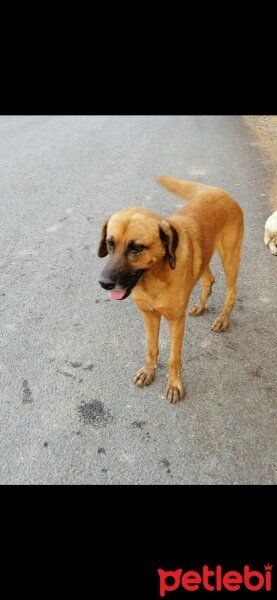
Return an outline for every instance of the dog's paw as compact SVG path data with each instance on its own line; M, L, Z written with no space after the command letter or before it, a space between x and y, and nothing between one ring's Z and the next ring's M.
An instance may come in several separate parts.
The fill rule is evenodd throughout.
M270 250L272 254L273 255L275 255L276 257L277 253L277 247L275 246L270 246Z
M155 375L155 369L144 366L137 372L133 380L133 383L139 387L141 387L149 385L153 382Z
M176 403L183 399L185 395L185 389L180 379L169 379L166 386L165 392L165 396L167 400L171 403Z
M188 312L189 312L189 315L193 316L197 316L202 314L203 312L207 307L207 305L203 304L200 302L191 306Z
M225 315L218 315L220 316L216 318L211 328L213 332L220 332L224 331L228 328L230 321L229 316Z

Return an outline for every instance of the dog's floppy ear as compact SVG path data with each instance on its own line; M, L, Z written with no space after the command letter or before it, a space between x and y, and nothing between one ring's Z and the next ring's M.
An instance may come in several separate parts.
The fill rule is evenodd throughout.
M170 224L163 220L159 225L159 230L160 238L167 251L169 262L171 269L175 269L176 263L176 256L175 252L178 245L179 238L177 230Z
M102 229L101 238L98 250L98 255L99 257L103 257L107 256L108 253L106 245L106 241L107 229L108 219L104 221L102 225Z

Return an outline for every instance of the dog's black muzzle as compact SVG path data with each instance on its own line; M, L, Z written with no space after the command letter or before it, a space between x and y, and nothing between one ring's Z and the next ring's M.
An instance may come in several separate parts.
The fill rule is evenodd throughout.
M147 269L142 269L135 271L112 271L106 267L105 267L101 275L99 282L102 288L106 290L111 290L115 288L115 287L119 288L126 289L126 293L122 299L127 298L133 289Z

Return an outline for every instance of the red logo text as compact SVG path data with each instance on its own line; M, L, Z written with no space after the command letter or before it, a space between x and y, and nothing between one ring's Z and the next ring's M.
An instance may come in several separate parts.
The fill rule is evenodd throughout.
M192 592L196 591L202 588L208 591L218 591L226 590L234 592L239 590L243 587L250 591L258 591L263 589L270 592L272 588L272 565L266 564L264 568L263 572L251 569L249 565L245 565L242 572L231 570L224 573L221 565L217 565L214 570L210 569L207 565L204 565L201 572L193 570L183 571L181 568L174 571L166 571L158 569L160 589L160 596L163 597L168 593L173 592L182 587L185 591Z

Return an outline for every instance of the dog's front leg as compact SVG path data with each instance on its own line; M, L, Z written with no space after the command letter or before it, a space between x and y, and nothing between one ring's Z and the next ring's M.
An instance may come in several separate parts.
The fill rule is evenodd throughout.
M169 402L175 403L181 400L185 394L185 390L183 386L181 377L182 359L181 360L182 352L182 346L184 334L185 320L185 316L175 320L169 320L170 334L171 337L169 362L168 379L165 392L165 396Z
M147 349L146 360L145 364L137 373L133 381L136 385L140 387L151 384L154 379L157 366L158 352L158 341L160 325L161 315L152 311L150 312L141 311L144 320L147 336Z

